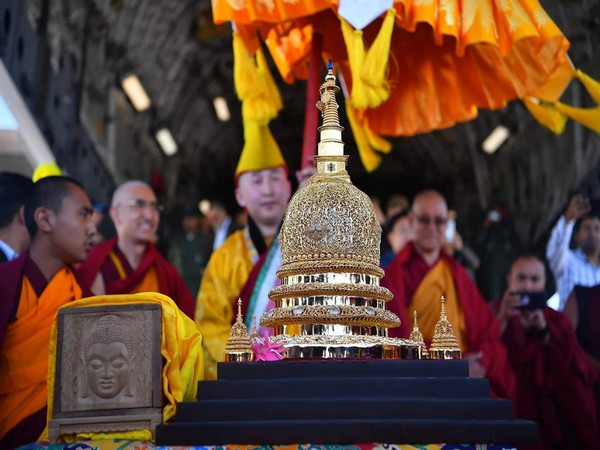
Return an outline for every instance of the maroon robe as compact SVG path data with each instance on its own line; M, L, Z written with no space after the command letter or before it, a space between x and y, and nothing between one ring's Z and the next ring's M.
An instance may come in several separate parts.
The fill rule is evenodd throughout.
M485 369L490 382L491 392L493 396L510 399L514 398L514 377L507 363L506 351L501 341L499 325L494 315L465 270L455 259L443 252L439 255L447 262L452 273L458 297L461 303L465 324L465 334L464 343L466 348L465 353L475 353L482 352L480 363ZM407 308L410 303L414 293L431 267L427 263L409 242L394 259L387 268L385 276L382 280L382 285L390 289L394 296L393 300L387 304L387 308L398 315L402 323L401 327L389 329L389 337L397 337L408 338L412 329L410 320L407 315Z
M600 442L593 389L597 374L578 342L573 329L567 317L549 308L545 308L544 313L550 332L549 342L545 345L534 331L524 329L518 316L511 317L503 334L503 340L508 349L509 363L516 376L516 411L518 417L538 422L540 426L541 446L532 446L528 448L600 449Z
M88 257L87 261L80 266L78 270L80 276L85 283L91 286L98 274L102 271L106 289L106 294L130 294L134 289L144 278L151 267L155 268L161 293L170 297L187 316L193 319L195 308L195 301L181 276L173 266L161 255L153 244L148 244L146 251L138 267L134 270L125 262L124 266L128 273L125 279L120 279L112 261L109 257L110 253L117 248L117 238L113 238L93 248Z

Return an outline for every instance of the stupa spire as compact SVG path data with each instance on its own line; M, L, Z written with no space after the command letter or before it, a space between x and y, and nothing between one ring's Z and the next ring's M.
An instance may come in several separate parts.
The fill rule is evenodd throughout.
M413 322L413 328L409 336L410 340L416 342L420 347L420 359L426 359L428 356L428 351L424 339L423 335L418 327L417 315L417 311L415 309L413 312L414 321Z
M320 99L316 105L321 112L323 120L322 126L318 128L320 135L320 141L318 145L318 156L342 156L344 153L344 144L342 140L342 131L345 129L340 125L336 95L340 90L336 83L336 78L333 71L333 62L329 59L328 68L328 72L325 78L319 89Z
M440 318L436 324L433 339L429 350L430 358L433 359L461 359L461 350L457 340L454 334L452 325L447 318L445 308L445 297L443 294L440 299L441 307Z
M243 321L241 310L242 301L238 298L238 311L236 321L232 327L229 338L226 345L225 353L225 359L230 362L245 361L253 361L253 353L251 347L251 342L248 330Z

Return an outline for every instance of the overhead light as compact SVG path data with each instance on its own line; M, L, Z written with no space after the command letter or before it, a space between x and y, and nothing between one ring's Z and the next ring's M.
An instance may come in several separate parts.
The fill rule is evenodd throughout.
M171 156L177 153L178 149L178 146L173 137L170 131L166 128L162 128L156 132L155 137L165 155L167 156Z
M503 144L510 135L509 129L499 124L492 132L484 141L482 145L483 151L489 154L495 153L499 147Z
M230 120L231 116L229 108L227 102L225 98L220 96L213 99L213 104L217 118L221 121L225 122Z
M200 211L203 215L207 215L210 210L211 206L211 202L205 198L198 203L198 207Z
M143 111L147 109L151 106L151 101L137 76L132 73L121 80L121 84L124 90L134 107L138 111Z

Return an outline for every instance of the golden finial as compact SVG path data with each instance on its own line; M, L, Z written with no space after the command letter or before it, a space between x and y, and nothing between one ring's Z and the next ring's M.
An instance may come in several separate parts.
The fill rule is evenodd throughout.
M409 339L419 345L419 359L427 359L429 355L426 345L424 341L424 337L418 327L417 317L417 313L415 309L413 313L414 319L413 329L410 334Z
M236 321L232 327L229 338L226 345L225 354L225 360L229 362L252 361L254 356L251 347L251 342L247 328L243 322L241 310L242 301L238 298L238 311Z
M445 308L445 298L443 294L440 299L441 303L441 307L440 318L435 327L434 335L432 341L429 351L430 359L461 359L461 350L453 331L453 327L447 318Z

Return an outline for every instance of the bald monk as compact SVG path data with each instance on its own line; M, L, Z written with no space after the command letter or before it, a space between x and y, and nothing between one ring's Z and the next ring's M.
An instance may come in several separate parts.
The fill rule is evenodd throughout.
M118 187L113 196L110 211L110 216L115 226L117 237L100 244L93 249L86 263L80 266L79 272L83 281L90 284L92 290L96 295L113 294L126 294L142 292L158 292L170 297L185 314L192 318L194 317L195 302L184 281L175 268L159 253L154 244L160 220L160 207L153 191L149 185L141 181L131 180Z
M469 361L469 373L471 377L490 379L491 392L494 396L511 399L514 395L514 380L507 363L506 351L501 341L500 329L495 317L467 273L457 261L442 250L445 241L444 234L448 220L448 208L445 200L438 191L428 190L416 195L410 214L410 224L414 231L414 241L407 244L388 266L382 284L391 290L394 295L393 301L388 304L388 308L399 316L402 322L401 327L390 329L390 336L407 338L411 331L409 318L413 310L418 311L419 325L428 346L432 340L435 326L440 316L440 296L445 294L447 316L452 324L464 357Z
M92 238L96 231L92 218L93 209L87 194L79 183L67 177L54 176L39 180L34 184L30 195L25 204L24 217L31 240L30 248L14 260L0 266L0 448L8 449L37 440L46 425L48 346L52 321L57 310L61 305L91 294L74 275L71 265L85 260L92 246Z

